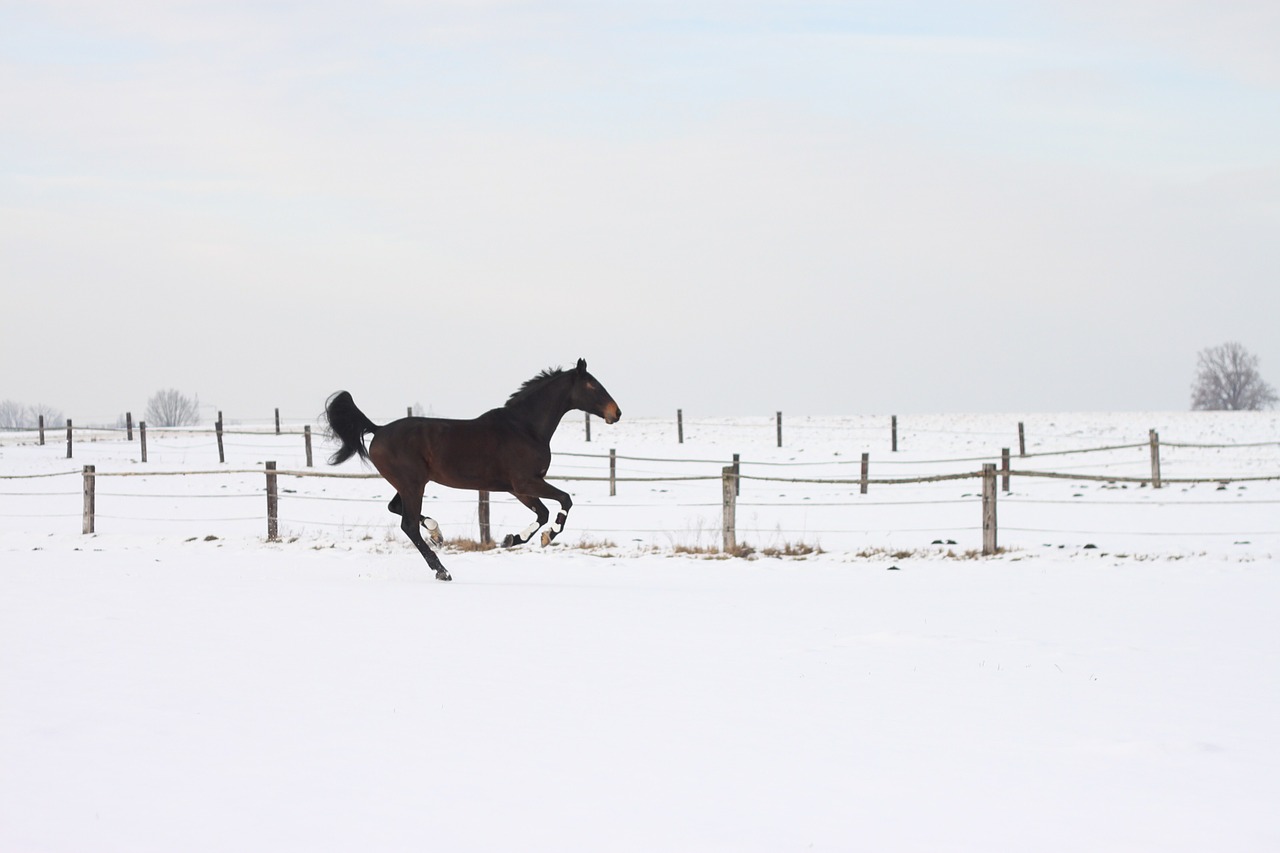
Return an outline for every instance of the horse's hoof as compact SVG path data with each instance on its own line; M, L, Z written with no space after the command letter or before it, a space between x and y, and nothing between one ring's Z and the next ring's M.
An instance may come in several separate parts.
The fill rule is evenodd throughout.
M451 581L452 579L450 574L445 569L441 569L436 571L436 579L440 581Z
M550 545L554 537L552 533L548 531L544 531L541 536L541 544L544 548Z
M521 543L514 534L507 534L504 538L502 543L504 548L511 548Z

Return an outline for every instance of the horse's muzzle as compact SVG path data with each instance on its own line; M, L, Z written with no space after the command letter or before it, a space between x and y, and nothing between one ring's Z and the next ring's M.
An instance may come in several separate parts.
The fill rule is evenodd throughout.
M621 413L620 409L616 403L612 401L606 405L601 415L607 424L615 424L621 417Z

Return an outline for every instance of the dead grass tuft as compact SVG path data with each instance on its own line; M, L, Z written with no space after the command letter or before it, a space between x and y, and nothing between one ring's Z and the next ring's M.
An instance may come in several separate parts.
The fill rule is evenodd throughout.
M452 537L445 540L444 547L449 550L460 552L483 552L493 550L499 546L494 542L482 542L476 539L465 537Z
M760 553L764 556L774 558L783 558L802 559L824 553L820 546L801 542L784 541L781 545L762 548Z
M853 554L858 559L877 560L938 559L938 558L961 561L985 559L981 549L969 549L957 552L954 548L943 552L926 549L900 549L878 548L865 548ZM996 555L1008 553L1005 548L997 548Z

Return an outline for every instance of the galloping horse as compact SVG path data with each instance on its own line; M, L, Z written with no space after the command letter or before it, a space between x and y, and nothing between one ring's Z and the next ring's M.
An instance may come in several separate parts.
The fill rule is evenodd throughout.
M506 535L503 544L508 547L525 543L549 520L549 511L540 498L557 500L561 510L541 538L545 547L562 531L572 504L571 496L544 480L551 461L550 440L565 413L576 409L600 416L610 425L621 419L620 407L589 371L581 358L573 370L547 369L523 384L501 408L493 409L472 420L408 417L378 426L359 410L348 391L337 392L327 400L325 412L331 435L341 441L341 447L328 461L334 466L356 455L370 461L397 492L387 508L402 518L400 526L442 582L452 578L418 529L424 526L437 546L444 543L437 522L421 515L424 488L431 480L451 488L509 492L536 514L536 520L518 535ZM367 449L363 437L374 435Z

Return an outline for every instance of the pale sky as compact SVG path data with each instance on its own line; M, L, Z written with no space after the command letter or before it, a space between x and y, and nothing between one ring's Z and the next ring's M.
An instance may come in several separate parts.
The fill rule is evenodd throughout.
M532 2L183 2L0 2L0 399L48 404L85 423L142 410L151 392L173 386L234 418L311 417L341 387L378 420L418 402L437 415L468 417L498 404L539 369L585 358L628 415L725 415L1186 410L1198 349L1235 339L1260 357L1263 377L1280 387L1280 5L1273 0L1066 0L1059 2L724 0Z

